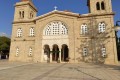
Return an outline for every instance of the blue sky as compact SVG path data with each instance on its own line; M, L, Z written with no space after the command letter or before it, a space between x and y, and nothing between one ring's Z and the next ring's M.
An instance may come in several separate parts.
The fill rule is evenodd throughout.
M59 7L57 9L62 11L63 10L69 10L73 12L83 14L88 13L88 9L86 5L87 1L88 0L33 0L34 5L37 7L38 11L38 16L51 11L54 10L54 6L55 6ZM12 27L12 23L14 16L14 5L15 3L21 1L19 0L1 0L0 3L0 34L2 34L6 35L11 36ZM120 20L120 0L112 0L113 13L114 12L117 14L114 17L114 22L117 22L115 21Z

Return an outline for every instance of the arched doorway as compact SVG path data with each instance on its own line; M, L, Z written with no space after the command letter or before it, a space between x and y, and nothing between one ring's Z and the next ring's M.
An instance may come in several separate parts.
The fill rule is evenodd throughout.
M44 45L44 61L46 61L50 59L50 50L49 45Z
M53 45L52 56L52 61L58 61L59 55L59 49L57 44L55 44Z
M64 61L65 62L69 61L69 50L67 45L65 44L62 45L61 54L61 61Z

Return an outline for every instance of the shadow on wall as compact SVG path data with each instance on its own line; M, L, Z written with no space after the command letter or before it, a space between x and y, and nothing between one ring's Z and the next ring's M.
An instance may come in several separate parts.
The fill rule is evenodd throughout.
M77 48L77 52L82 56L77 58L79 62L80 61L87 62L100 63L104 63L106 59L110 53L107 53L106 48L108 47L107 44L109 44L110 40L110 38L114 38L115 37L110 37L109 33L110 35L112 32L113 31L109 28L107 28L107 25L109 25L104 22L97 22L95 18L90 18L89 22L90 23L81 25L81 35L79 36L83 37L82 39L80 38L81 39L77 38L79 39L81 43L80 47Z

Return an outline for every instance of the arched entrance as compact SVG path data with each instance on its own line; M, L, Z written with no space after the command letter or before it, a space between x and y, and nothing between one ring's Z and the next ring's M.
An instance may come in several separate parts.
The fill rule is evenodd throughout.
M61 62L61 57L63 57L62 60L63 62L67 61L68 55L68 49L67 51L68 48L66 46L69 45L68 29L67 25L63 22L58 20L56 21L52 21L46 25L43 29L43 33L42 37L43 35L42 42L42 46L45 46L43 45L48 44L50 48L49 53L50 53L49 58L50 58L50 62L57 62L55 61L60 62ZM63 49L62 48L62 44L67 44L67 45L63 47ZM64 53L62 54L65 54L61 56L62 51L60 50L63 50ZM44 54L44 52L42 49L42 54ZM41 57L43 57L42 55Z
M69 61L69 50L67 45L65 44L62 45L61 54L61 61L65 62Z
M50 59L50 50L49 45L44 45L44 61L46 61Z
M59 55L59 49L57 44L55 44L53 45L52 56L52 61L58 61Z

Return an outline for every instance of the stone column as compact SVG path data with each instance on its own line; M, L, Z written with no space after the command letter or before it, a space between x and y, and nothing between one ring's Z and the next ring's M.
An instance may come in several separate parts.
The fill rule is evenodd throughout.
M0 61L1 59L1 52L0 54Z
M6 59L8 59L8 56L6 54Z
M50 52L50 64L52 61L52 52ZM52 47L50 45L50 51L52 51Z
M59 46L59 52L60 50L59 55L59 59L61 63L61 46Z

